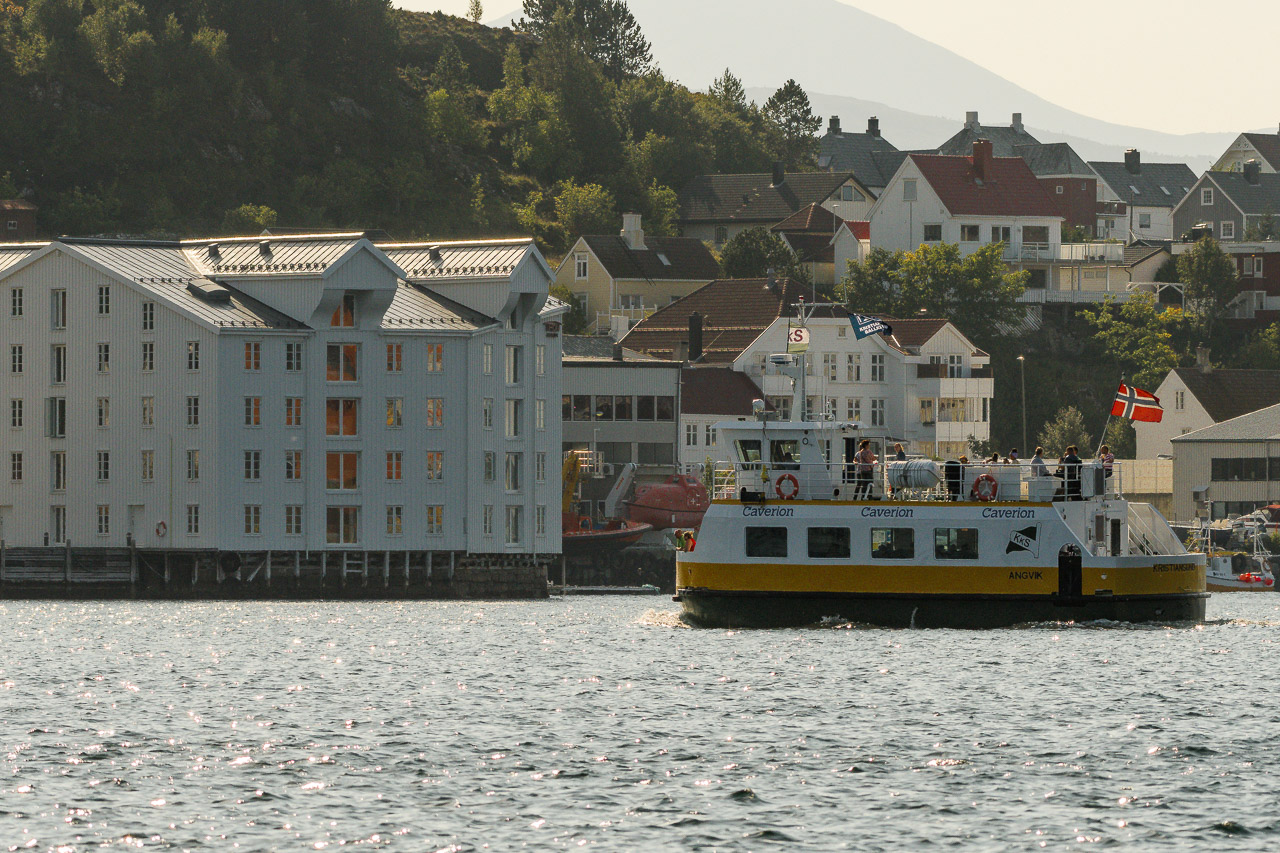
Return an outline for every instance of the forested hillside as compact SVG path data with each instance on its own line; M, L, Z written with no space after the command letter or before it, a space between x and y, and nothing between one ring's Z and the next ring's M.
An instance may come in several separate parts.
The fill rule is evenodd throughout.
M728 74L706 93L691 92L652 69L648 42L618 0L535 0L522 32L491 29L458 17L393 10L385 0L89 0L0 0L0 197L18 192L39 206L42 230L49 234L182 235L255 228L259 225L384 228L399 238L535 232L552 253L580 230L617 230L620 209L641 210L651 231L662 232L674 210L674 189L702 170L765 171L776 158L801 167L813 147L807 98L794 84L763 109L747 103L737 80Z

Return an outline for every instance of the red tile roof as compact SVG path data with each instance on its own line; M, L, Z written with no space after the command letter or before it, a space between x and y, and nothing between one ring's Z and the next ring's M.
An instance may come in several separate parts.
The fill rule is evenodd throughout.
M621 340L626 347L661 358L676 358L688 340L688 317L696 310L703 315L703 364L724 364L734 362L778 317L795 316L794 305L800 299L809 297L811 290L785 278L770 288L766 279L723 279L713 281L665 307L639 323ZM842 308L819 309L817 317L847 317Z
M844 221L843 226L849 230L856 239L861 240L870 240L870 223L867 221Z
M995 157L991 159L990 174L979 182L975 173L972 156L909 154L911 159L951 215L1004 216L1017 216L1061 218L1052 199L1024 160L1019 157Z
M764 395L754 381L747 375L731 368L703 366L686 368L682 372L681 413L687 415L718 415L734 417L749 416L753 415L752 404L755 399L764 399ZM766 411L772 411L773 407L766 401Z

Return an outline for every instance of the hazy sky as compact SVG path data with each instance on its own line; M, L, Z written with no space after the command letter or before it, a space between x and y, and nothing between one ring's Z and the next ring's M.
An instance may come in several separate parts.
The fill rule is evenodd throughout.
M1059 105L1100 119L1170 132L1227 131L1274 127L1280 122L1280 105L1269 90L1277 75L1269 38L1280 31L1280 3L1273 0L1240 0L1221 9L1200 0L1069 0L842 0L957 53ZM406 8L464 14L468 0L393 0ZM486 20L519 7L519 0L484 0ZM1056 60L1068 57L1074 67L1092 68L1088 75L1063 73Z

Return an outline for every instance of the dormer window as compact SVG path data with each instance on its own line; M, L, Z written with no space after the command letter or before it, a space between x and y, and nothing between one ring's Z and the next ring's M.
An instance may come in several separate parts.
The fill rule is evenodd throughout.
M355 313L355 295L351 293L344 293L340 303L334 311L331 321L331 327L340 327L349 328L355 326L354 311Z

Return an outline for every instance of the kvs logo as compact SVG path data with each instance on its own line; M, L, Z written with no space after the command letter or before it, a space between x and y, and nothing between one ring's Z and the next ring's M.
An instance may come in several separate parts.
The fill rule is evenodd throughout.
M807 352L809 345L810 337L810 333L808 329L803 327L797 327L789 329L787 345L787 353L800 353Z

